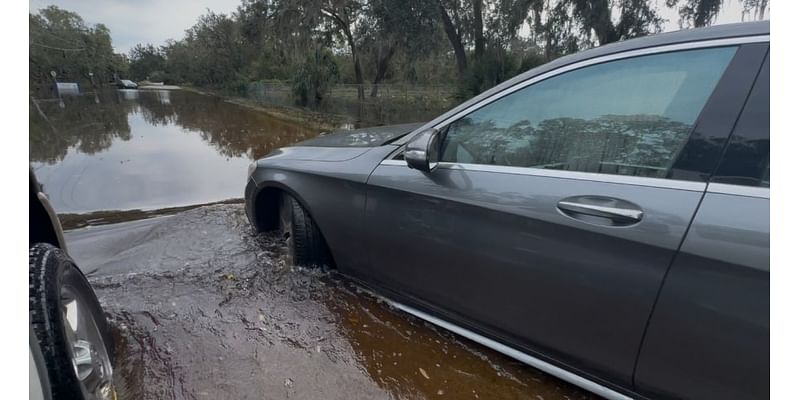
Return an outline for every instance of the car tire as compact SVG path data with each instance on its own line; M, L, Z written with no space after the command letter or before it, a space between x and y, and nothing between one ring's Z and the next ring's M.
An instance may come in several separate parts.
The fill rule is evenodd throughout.
M43 354L54 399L71 398L82 399L86 398L109 399L116 398L113 383L113 340L104 314L95 294L86 278L64 251L49 244L41 243L29 247L29 304L30 322Z
M325 240L316 224L308 213L297 200L287 194L282 194L280 205L280 213L281 231L288 243L290 262L295 265L319 267L331 264L331 258Z

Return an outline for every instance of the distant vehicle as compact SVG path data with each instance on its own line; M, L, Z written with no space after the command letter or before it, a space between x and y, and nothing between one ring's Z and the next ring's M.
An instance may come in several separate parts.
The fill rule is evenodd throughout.
M758 22L675 32L611 44L565 57L523 73L425 124L380 127L333 133L275 151L251 165L245 193L247 216L258 231L278 230L286 237L294 262L301 265L331 265L388 298L396 307L607 398L753 399L769 397L769 69L769 22Z
M59 221L31 170L30 175L29 204L29 360L30 399L62 399L111 400L116 398L113 382L113 340L103 312L94 292L83 274L67 254Z
M59 96L77 96L81 94L78 83L72 82L56 82L56 89Z
M118 85L120 88L125 89L137 89L138 87L137 83L133 82L134 81L127 80L121 79L123 80L119 80Z

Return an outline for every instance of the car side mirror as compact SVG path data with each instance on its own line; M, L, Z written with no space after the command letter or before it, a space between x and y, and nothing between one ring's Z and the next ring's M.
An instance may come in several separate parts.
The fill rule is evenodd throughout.
M440 132L436 129L431 128L425 130L418 134L408 143L404 152L404 157L409 167L415 169L425 172L431 172L438 166L440 153Z

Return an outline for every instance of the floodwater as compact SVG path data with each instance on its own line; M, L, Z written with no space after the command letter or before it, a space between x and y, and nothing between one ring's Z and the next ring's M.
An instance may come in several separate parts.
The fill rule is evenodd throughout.
M318 134L316 129L283 121L217 98L183 91L115 91L93 96L66 98L63 109L54 101L31 102L30 161L57 211L71 214L65 217L66 235L69 252L89 278L114 329L119 399L370 399L399 398L582 399L594 396L495 352L395 310L379 298L334 271L298 268L286 263L286 244L271 234L254 234L238 201L194 207L190 205L242 197L248 163L272 150Z
M377 297L334 272L294 267L286 263L286 245L274 235L252 233L240 204L218 204L155 218L67 231L68 250L88 276L115 329L118 359L115 373L120 379L120 399L393 399L453 398L460 399L582 399L594 397L575 387L391 308Z
M254 110L229 103L220 98L183 91L153 90L120 90L100 93L96 104L94 96L66 97L63 109L59 107L58 101L38 101L30 106L30 162L55 207L60 213L81 213L100 210L152 209L205 203L243 196L248 164L273 150L318 135L319 130L274 118Z

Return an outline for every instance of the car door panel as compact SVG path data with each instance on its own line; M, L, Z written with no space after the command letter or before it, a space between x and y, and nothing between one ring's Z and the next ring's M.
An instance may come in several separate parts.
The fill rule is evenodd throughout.
M767 46L757 44L660 53L577 69L524 87L443 125L442 163L429 174L408 168L403 160L386 160L373 171L367 182L366 218L372 280L501 341L611 385L632 389L635 365L647 324L664 278L699 205L709 176L756 76ZM616 218L619 211L632 218Z
M756 399L769 397L769 199L708 193L705 197L679 254L669 272L649 326L636 372L636 388L653 397Z
M375 278L382 282L434 304L515 343L588 372L611 376L617 384L629 384L639 342L662 278L702 195L703 183L689 183L680 189L518 174L468 170L457 166L440 168L427 175L402 165L380 165L370 177L367 206ZM642 221L632 226L612 227L576 220L561 213L556 206L561 199L588 194L623 199L640 206L644 213Z

